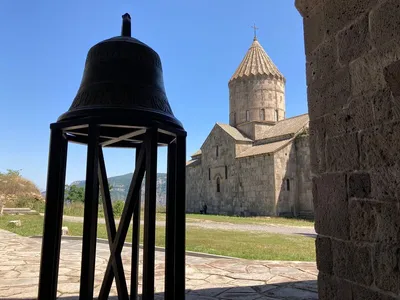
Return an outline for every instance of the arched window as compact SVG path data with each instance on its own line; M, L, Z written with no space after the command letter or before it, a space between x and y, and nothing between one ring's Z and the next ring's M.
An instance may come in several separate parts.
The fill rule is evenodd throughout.
M216 146L216 154L217 158L219 154L219 148L220 147Z
M279 117L278 110L275 110L275 121L279 121Z
M265 120L265 109L261 109L260 112L260 120L263 120L261 121Z
M217 192L220 192L220 178L218 177L216 181L217 187Z
M229 167L225 166L225 179L229 178L228 177L228 168Z
M286 179L286 190L289 191L290 191L290 179Z
M249 110L246 110L246 121L249 121L250 119L250 114Z
M208 172L209 178L210 181L211 179L211 172L210 167L208 171L210 172Z

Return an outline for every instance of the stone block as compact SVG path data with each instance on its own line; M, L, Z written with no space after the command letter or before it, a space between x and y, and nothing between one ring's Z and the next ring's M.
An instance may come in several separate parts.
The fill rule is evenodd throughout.
M400 160L400 140L397 135L400 131L400 121L390 123L382 124L381 126L369 129L362 132L360 136L360 143L361 163L362 167L367 169L370 168L393 165Z
M8 222L8 226L12 228L21 227L22 225L21 220L12 220Z
M338 47L339 55L339 61L343 64L347 64L353 60L363 55L368 52L371 48L369 37L369 21L368 14L365 14L355 22L338 33L337 38Z
M357 285L352 285L352 300L393 300L398 299L398 298L390 296L384 294L368 288Z
M320 0L295 0L295 5L298 10L303 17L311 12L318 3L320 3Z
M388 87L382 90L379 90L371 96L373 108L374 115L375 125L378 125L385 121L393 120L399 118L400 114L396 110L396 101L393 96L391 91ZM398 109L400 108L400 103L397 103Z
M370 175L367 173L354 173L349 175L349 180L348 187L349 197L366 198L370 197L371 191L371 182Z
M380 65L380 62L376 61L379 59L375 51L370 53L351 62L350 65L352 92L353 95L358 95L383 89L386 84L383 75L383 70Z
M305 36L305 50L306 54L310 54L312 52L322 43L325 38L325 26L323 8L322 10L323 3L316 6L310 11L304 15L303 24L304 28L304 32L308 32Z
M372 260L372 248L368 245L359 245L353 242L342 241L338 240L332 240L333 268L333 273L338 277L365 285L369 285L373 283Z
M331 38L326 40L322 43L311 53L307 53L306 60L307 58L307 66L306 70L307 80L308 87L312 83L332 79L340 67L338 60L337 49L337 44L334 38Z
M377 287L385 291L394 292L392 293L398 294L400 290L400 275L399 264L400 244L377 244L375 248L374 255L374 271L375 283Z
M395 97L400 97L400 60L398 60L388 66L384 69L384 73L385 79L389 86L390 90Z
M330 69L331 74L332 78L324 80L319 80L309 84L307 91L310 120L313 120L320 117L342 109L348 104L351 93L351 81L349 69L346 66L345 68L335 69Z
M316 254L317 260L316 258L318 270L328 274L332 274L332 256L331 243L331 239L326 237L318 236L316 239Z
M359 170L359 151L357 133L348 134L331 138L327 138L326 155L326 167L328 171L342 171Z
M325 147L326 143L325 139L326 133L325 127L326 129L324 118L320 118L309 122L311 123L309 124L310 136L310 159L311 171L316 174L324 172L326 168L325 153Z
M370 171L371 181L371 197L390 202L397 202L397 195L400 195L400 164L393 164L395 165L376 167Z
M352 295L351 284L346 281L340 279L331 275L323 273L324 272L319 272L318 279L318 292L319 300L353 300Z
M378 47L394 39L400 39L400 33L399 29L400 23L400 6L398 0L387 0L371 12L370 17L370 30L372 39L376 46Z
M348 206L346 186L346 174L336 174L332 173L330 174L323 174L317 178L313 178L313 195L315 214L315 228L318 234L344 239L349 239L349 227Z
M335 35L338 31L346 27L351 25L354 21L358 19L360 15L363 15L369 11L373 6L379 2L379 0L355 0L337 1L330 0L332 1L324 1L325 5L324 7L326 26L327 33L331 35Z
M350 230L351 240L371 242L382 242L393 243L398 241L400 225L400 215L397 207L393 207L393 203L387 203L365 200L351 200L349 206Z

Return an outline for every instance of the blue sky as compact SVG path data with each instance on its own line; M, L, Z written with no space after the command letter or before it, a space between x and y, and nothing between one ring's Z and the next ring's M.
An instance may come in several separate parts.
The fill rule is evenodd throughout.
M163 64L166 91L175 116L183 123L188 133L187 157L199 148L216 122L228 123L228 81L244 56L252 41L254 22L259 28L258 39L287 80L286 91L287 118L307 112L304 49L302 20L294 5L294 0L273 1L269 0L219 0L185 1L181 0L113 1L86 0L82 1L30 1L14 0L1 2L0 19L1 52L0 57L0 133L0 172L9 169L21 170L23 176L34 181L40 189L45 190L49 144L49 124L56 121L59 115L67 111L79 87L88 49L97 42L120 34L122 13L129 12L132 18L132 35L150 46L159 53ZM117 149L105 151L109 177L133 171L134 151ZM70 144L67 171L67 183L85 178L85 147ZM159 172L165 172L165 150L160 150Z

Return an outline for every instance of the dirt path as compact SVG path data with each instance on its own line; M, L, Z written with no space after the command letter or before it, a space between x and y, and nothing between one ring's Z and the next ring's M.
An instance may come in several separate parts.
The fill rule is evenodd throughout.
M282 234L293 235L300 235L314 237L317 235L313 227L305 227L293 226L265 224L266 225L254 224L236 224L201 220L195 221L193 219L187 222L187 227L195 227L209 229L229 230L234 231L245 231L262 232ZM84 218L75 216L63 216L64 221L82 223ZM165 226L165 221L157 221L156 224L158 226ZM104 218L99 218L98 221L99 224L105 224ZM118 218L115 223L119 223ZM141 223L143 226L143 221Z

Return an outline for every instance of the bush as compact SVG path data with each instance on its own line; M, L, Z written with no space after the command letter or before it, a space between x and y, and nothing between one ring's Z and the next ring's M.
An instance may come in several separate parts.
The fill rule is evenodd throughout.
M116 200L118 201L113 202L113 212L114 216L121 216L124 208L125 202L121 200Z

